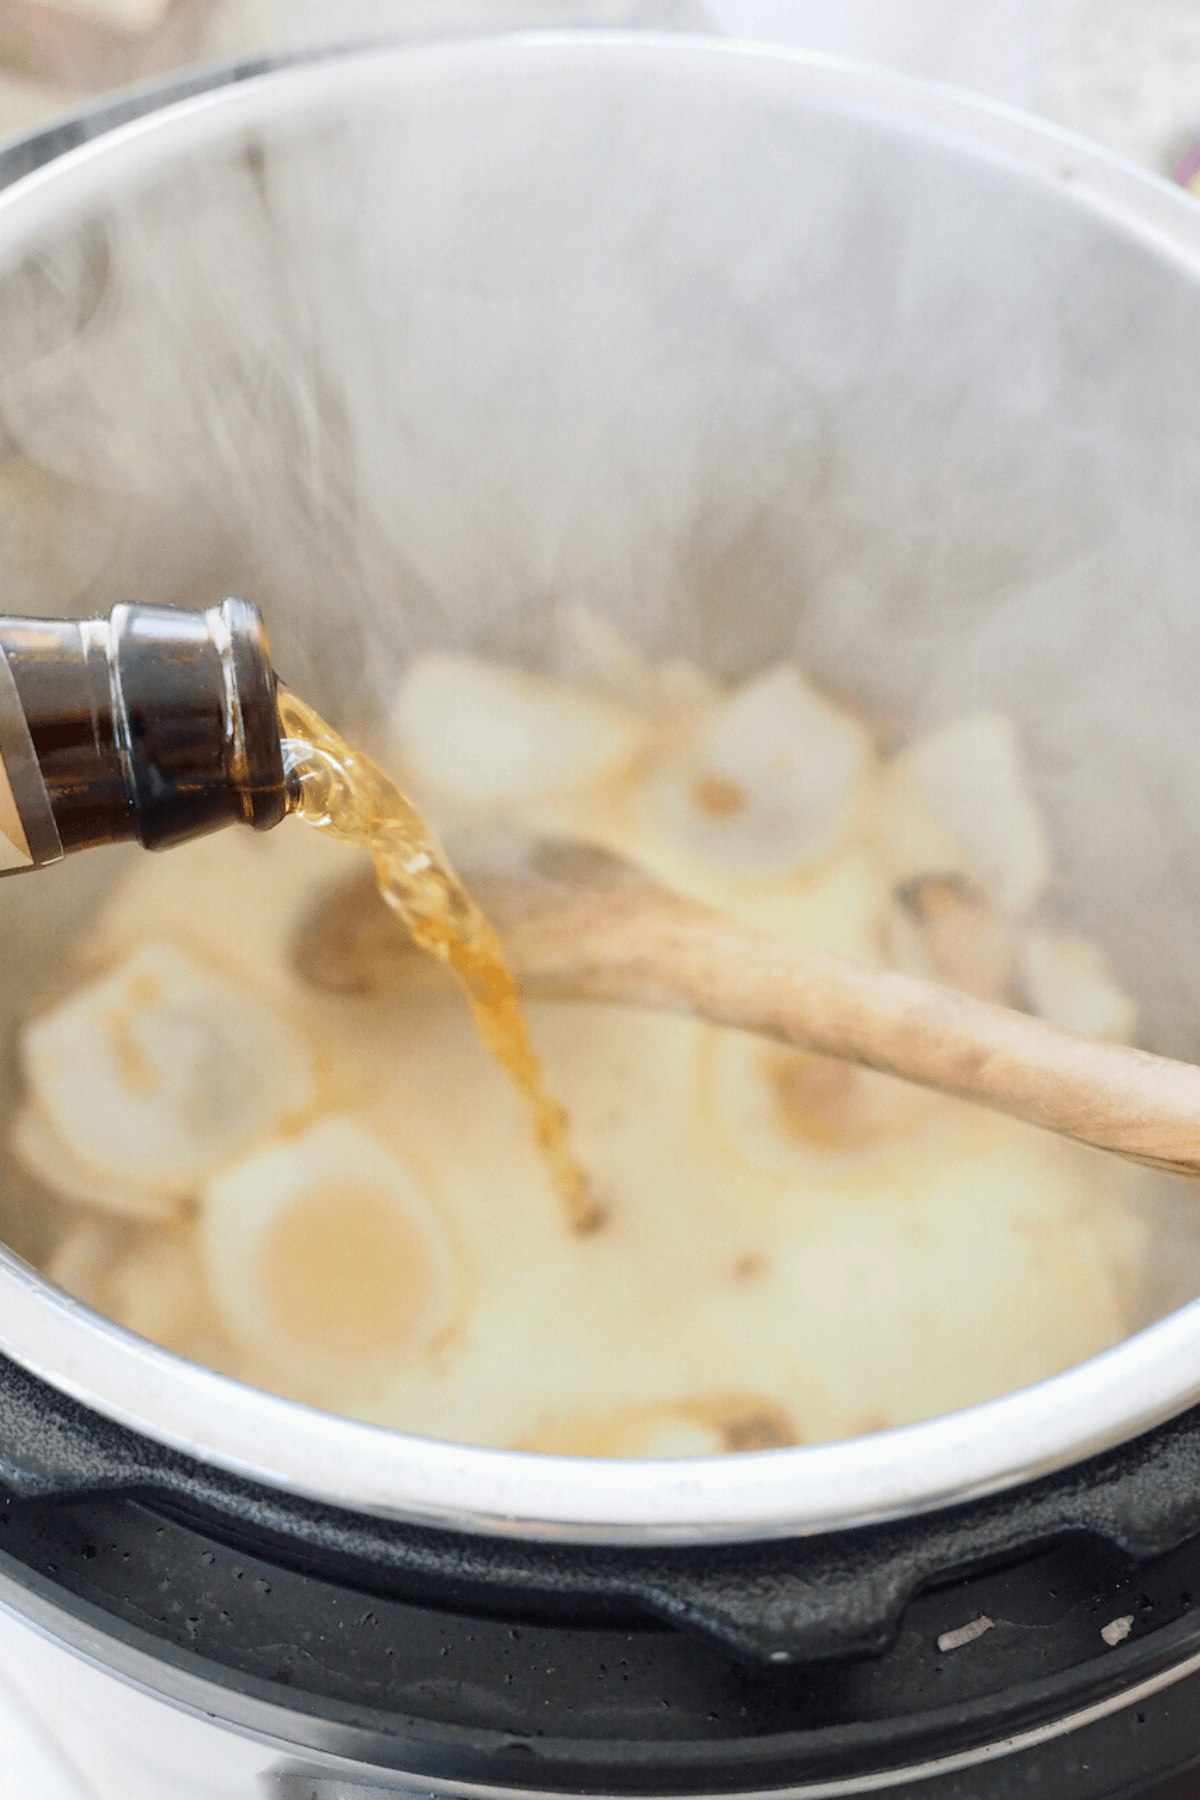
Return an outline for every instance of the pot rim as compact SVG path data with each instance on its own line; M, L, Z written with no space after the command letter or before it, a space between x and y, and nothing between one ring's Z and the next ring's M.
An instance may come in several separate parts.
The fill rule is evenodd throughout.
M854 1440L722 1457L651 1461L570 1458L445 1443L337 1417L241 1384L150 1344L68 1297L10 1251L0 1247L0 1351L75 1400L146 1437L247 1479L352 1511L461 1531L587 1543L702 1544L813 1534L927 1512L1029 1481L1137 1436L1200 1400L1200 1299L1101 1354L1049 1380L959 1412ZM1060 129L974 95L792 49L675 34L564 30L317 53L247 77L245 66L210 73L213 84L180 100L177 85L129 98L114 109L123 122L105 131L103 107L84 115L95 135L0 192L0 261L90 211L145 171L271 121L298 120L336 103L485 70L579 69L590 59L615 67L736 83L836 113L863 113L960 144L1029 181L1064 191L1154 252L1186 266L1200 286L1200 207L1181 190Z

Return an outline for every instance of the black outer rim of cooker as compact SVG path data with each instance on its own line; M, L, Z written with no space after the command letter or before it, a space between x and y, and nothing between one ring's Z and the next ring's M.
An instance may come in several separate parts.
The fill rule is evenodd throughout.
M1086 1464L1001 1495L892 1525L764 1544L645 1548L488 1539L354 1515L234 1477L124 1430L0 1358L0 1601L116 1672L241 1727L419 1778L568 1793L716 1793L851 1782L925 1764L925 1773L886 1791L970 1800L1007 1792L1026 1763L1057 1800L1173 1790L1127 1784L1200 1761L1200 1605L1200 1408ZM974 1642L943 1651L937 1639L983 1615L993 1622ZM990 1747L1030 1732L1047 1740L984 1761ZM1111 1646L1100 1634L1118 1618L1130 1624L1125 1640ZM786 1641L795 1661L772 1661ZM1089 1707L1102 1716L1070 1726Z
M410 1782L564 1794L717 1794L779 1790L855 1793L884 1770L897 1776L886 1789L903 1800L989 1800L1018 1791L1030 1768L1054 1800L1095 1800L1103 1794L1195 1794L1195 1789L1128 1784L1200 1766L1194 1728L1200 1673L1144 1695L1133 1690L1197 1658L1200 1627L1194 1615L1111 1653L1102 1678L1085 1666L1009 1683L1005 1655L998 1693L967 1675L972 1697L905 1712L914 1688L937 1686L950 1658L919 1667L921 1645L898 1681L812 1683L807 1672L751 1671L665 1628L530 1626L393 1604L308 1577L281 1578L278 1566L186 1529L139 1501L100 1502L25 1521L21 1549L36 1560L56 1559L53 1578L0 1553L0 1600L20 1607L49 1600L55 1634L69 1644L88 1632L91 1658L192 1711L292 1746L295 1769L315 1772L304 1751L402 1775ZM961 1583L932 1598L931 1613L949 1621L1002 1592L995 1578L981 1590ZM244 1662L215 1661L205 1648L224 1610L228 1636L256 1653ZM1128 1699L1088 1727L1055 1735L1054 1724L1122 1691ZM1044 1740L988 1761L987 1749L1040 1724ZM844 1715L866 1692L879 1704L880 1717L848 1724ZM126 1557L145 1555L142 1584L129 1592ZM100 1605L106 1575L123 1589L115 1606ZM179 1578L189 1564L203 1568L202 1592ZM5 1509L3 1540L14 1541L12 1506ZM247 1602L222 1609L235 1583ZM1019 1606L1021 1581L1002 1583ZM324 1649L323 1684L311 1681ZM288 1618L273 1613L281 1592Z

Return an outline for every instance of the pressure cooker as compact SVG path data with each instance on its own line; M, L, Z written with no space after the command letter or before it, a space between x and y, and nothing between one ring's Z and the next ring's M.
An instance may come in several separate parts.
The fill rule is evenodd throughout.
M1151 1048L1200 1054L1200 798L1194 704L1200 661L1200 214L1191 198L1064 133L962 95L821 58L690 37L577 31L354 50L206 72L89 111L0 153L0 412L6 435L48 475L26 517L10 498L0 558L7 613L95 615L120 598L199 605L242 592L263 608L278 669L332 717L378 710L414 649L464 646L536 665L547 657L551 596L578 596L659 653L678 649L733 677L787 653L874 712L933 719L949 704L1000 705L1018 722L1054 841L1058 914L1104 943L1139 1000ZM48 1224L8 1169L0 1262L0 1672L98 1794L130 1800L370 1800L390 1794L895 1796L897 1800L1189 1795L1200 1790L1200 1303L1174 1291L1157 1321L1082 1367L956 1415L838 1443L643 1463L509 1453L409 1437L302 1407L177 1358L92 1313L36 1273ZM7 1034L61 962L124 853L98 852L0 892L1 993Z

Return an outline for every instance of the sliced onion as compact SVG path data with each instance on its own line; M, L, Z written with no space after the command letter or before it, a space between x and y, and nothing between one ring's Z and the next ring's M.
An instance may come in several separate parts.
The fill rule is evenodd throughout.
M697 730L646 784L639 806L647 826L673 853L721 876L741 881L778 880L830 857L854 824L872 762L872 736L863 724L816 689L795 666L788 664L771 669L710 707Z
M1045 828L1025 786L1019 745L1013 721L1000 712L980 712L920 737L895 759L888 770L882 805L881 831L891 844L895 875L900 879L961 871L970 875L994 902L1018 916L1027 912L1046 889L1052 872Z
M306 1043L281 1014L165 941L144 945L109 975L87 984L24 1028L20 1052L31 1095L71 1158L107 1178L124 1178L133 1186L157 1186L169 1194L191 1194L206 1175L310 1110L317 1098L313 1062Z
M295 1138L276 1142L212 1180L202 1196L202 1239L209 1284L225 1328L238 1343L284 1370L337 1373L360 1368L402 1364L422 1351L451 1324L457 1308L455 1261L449 1234L417 1171L354 1119L330 1116Z
M402 684L393 719L396 749L406 771L421 787L479 807L497 806L596 781L637 756L647 731L630 708L563 683L465 656L427 655L414 659Z

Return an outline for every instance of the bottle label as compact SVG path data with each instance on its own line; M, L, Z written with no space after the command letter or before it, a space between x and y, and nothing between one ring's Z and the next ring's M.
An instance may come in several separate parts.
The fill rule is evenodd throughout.
M59 860L64 854L49 798L41 773L17 688L5 657L0 651L0 875Z

